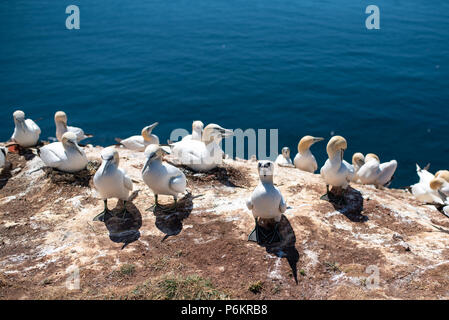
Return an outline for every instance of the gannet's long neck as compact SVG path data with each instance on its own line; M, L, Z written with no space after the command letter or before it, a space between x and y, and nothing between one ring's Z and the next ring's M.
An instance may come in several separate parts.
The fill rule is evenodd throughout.
M263 176L265 175L260 175L260 180L262 184L267 185L265 184L269 185L273 185L273 175L269 175Z
M56 121L56 128L58 129L62 129L66 131L67 131L67 124L63 121Z
M193 130L192 133L192 140L197 140L201 141L202 137L202 135L201 130L195 129L197 130Z
M301 155L306 157L310 157L312 154L309 148L308 148L304 150L303 149L299 151L299 155L300 153Z
M27 130L27 126L25 120L19 121L21 120L14 119L16 129L20 131L25 131Z
M342 150L338 150L338 151L334 153L335 154L329 156L329 159L333 167L340 168L342 163Z

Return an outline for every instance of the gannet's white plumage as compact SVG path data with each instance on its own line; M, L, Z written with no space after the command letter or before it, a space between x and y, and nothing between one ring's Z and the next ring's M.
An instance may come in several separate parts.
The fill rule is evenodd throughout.
M192 134L187 136L183 137L182 141L192 140L201 141L202 139L202 134L204 126L204 124L200 121L194 121L192 124Z
M153 124L142 129L141 135L132 136L126 139L122 139L116 138L116 141L122 145L126 148L135 151L144 152L147 146L154 144L159 145L159 137L154 134L152 134L152 130L158 125L158 122L153 123Z
M220 142L223 138L233 134L232 130L227 130L216 124L209 124L204 129L201 141L190 139L186 140L182 140L173 144L172 145L172 154L173 152L175 162L186 166L195 171L208 171L215 168L221 164L223 159L224 153L220 146Z
M7 149L5 147L1 146L0 149L0 169L3 169L6 165Z
M86 135L83 129L76 127L68 126L67 123L67 117L66 113L62 111L59 111L55 113L54 119L56 127L56 136L57 140L61 142L62 140L62 136L67 132L72 132L76 135L78 144L82 140L93 137L91 136L93 135Z
M287 146L282 149L282 153L279 155L278 156L275 162L277 165L282 166L292 166L292 161L290 157L290 150Z
M318 169L318 165L314 156L310 151L310 147L317 142L324 140L325 138L308 136L304 136L298 144L298 152L295 157L294 162L295 167L301 170L313 173Z
M64 172L74 173L82 170L86 168L88 161L84 151L78 146L76 134L72 132L66 132L62 137L62 142L54 142L43 147L38 150L38 155L45 164L46 166L54 168Z
M332 137L327 146L327 150L328 158L324 165L320 171L322 177L328 186L341 187L344 189L348 188L349 183L353 178L354 174L354 170L350 164L343 160L344 152L347 148L347 142L343 137L339 136Z
M14 112L13 116L15 125L15 128L11 140L16 143L20 146L25 148L34 146L38 143L41 130L37 124L33 120L29 119L25 119L25 113L19 110Z
M133 189L133 184L131 180L123 169L119 167L119 154L114 148L108 147L101 152L102 164L95 174L93 179L94 185L103 200L106 200L112 198L116 198L124 201L128 200L130 193Z
M371 184L380 187L387 185L391 181L395 171L397 167L397 160L388 161L390 162L381 163L378 156L374 154L368 154L365 158L365 164L358 170L357 174L361 183L364 184Z
M354 170L354 175L352 180L350 181L357 183L361 182L359 181L358 172L361 167L365 164L365 159L363 154L361 153L354 153L353 157L352 158L352 167Z
M411 186L411 191L415 198L421 202L426 203L430 203L443 204L444 200L438 192L430 187L430 182L436 177L426 169L421 169L417 163L416 165L416 170L419 177L419 182Z
M164 148L154 144L148 146L145 151L145 155L147 159L146 163L142 171L142 177L144 181L153 192L155 196L160 195L170 195L174 197L175 201L177 200L179 194L185 193L186 189L186 178L184 174L181 170L170 164L163 162L162 158L167 152Z
M286 212L286 203L280 191L273 183L274 164L270 161L260 161L258 164L258 171L260 179L259 185L255 189L252 194L250 199L247 202L247 206L249 210L252 210L252 213L255 218L269 219L273 219L278 223L281 219L282 213Z

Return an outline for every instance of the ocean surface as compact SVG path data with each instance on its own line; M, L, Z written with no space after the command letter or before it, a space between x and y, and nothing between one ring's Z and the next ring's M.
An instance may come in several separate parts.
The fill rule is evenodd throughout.
M375 0L371 1L335 0L179 0L163 1L145 0L47 1L1 0L0 5L0 141L8 140L13 130L12 112L20 107L41 126L43 139L56 136L53 118L55 110L67 111L70 124L82 127L96 136L88 142L106 146L114 143L114 137L125 137L140 133L141 128L156 121L161 122L154 132L165 142L175 128L191 129L192 120L217 123L229 129L279 129L279 148L289 146L294 157L300 137L307 134L329 138L334 134L342 135L348 140L347 161L354 152L377 153L383 161L398 159L399 165L393 186L402 187L417 181L415 162L423 166L430 162L432 171L449 167L449 0ZM78 5L81 13L81 30L67 30L65 8L72 4ZM367 30L365 7L375 3L380 9L380 30ZM312 148L321 167L326 158L324 141Z

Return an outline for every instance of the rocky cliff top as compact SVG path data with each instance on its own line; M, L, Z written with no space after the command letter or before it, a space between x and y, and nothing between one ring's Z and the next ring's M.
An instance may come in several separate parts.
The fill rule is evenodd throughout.
M147 210L154 202L152 194L139 175L144 163L144 154L120 149L121 165L134 181L133 201L128 204L129 216L121 217L122 204L112 200L108 206L117 214L104 222L92 222L93 217L104 209L91 186L91 178L100 162L101 147L88 146L84 149L91 161L88 170L74 176L42 168L43 163L31 154L9 154L11 166L0 175L0 299L196 299L396 299L449 298L449 219L433 207L420 204L406 190L380 189L354 184L346 197L346 205L333 204L319 199L326 187L318 174L311 174L292 168L276 167L274 180L286 199L288 208L281 221L282 243L262 246L246 240L254 225L254 219L244 203L258 182L256 162L241 160L226 160L221 168L207 174L195 174L185 169L191 195L182 199L178 210ZM172 198L161 196L160 201L168 206L172 203ZM79 272L79 289L75 283Z

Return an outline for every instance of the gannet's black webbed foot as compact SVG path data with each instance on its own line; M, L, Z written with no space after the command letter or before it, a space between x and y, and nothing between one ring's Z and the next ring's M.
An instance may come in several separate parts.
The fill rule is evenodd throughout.
M266 229L260 226L259 226L257 218L255 218L255 227L253 231L249 234L248 241L256 242L260 245L276 243L277 242L281 242L282 238L279 232L279 222L277 222L273 230Z
M99 214L93 218L93 221L99 221L103 222L107 219L105 218L112 216L112 212L108 209L107 204L107 200L104 200L104 211Z
M126 206L127 201L124 201L124 208L122 214L122 219L125 219L127 215L131 214L127 211Z
M155 204L148 208L146 211L151 211L155 212L153 211L157 208L160 208L161 207L158 202L158 196L159 195L155 194Z
M334 196L331 194L329 189L329 185L326 185L326 194L322 195L320 198L321 200L328 201L330 202L332 197Z
M269 244L280 242L282 241L282 237L279 231L279 227L280 223L278 222L276 222L273 232L273 235L271 239L268 243Z

